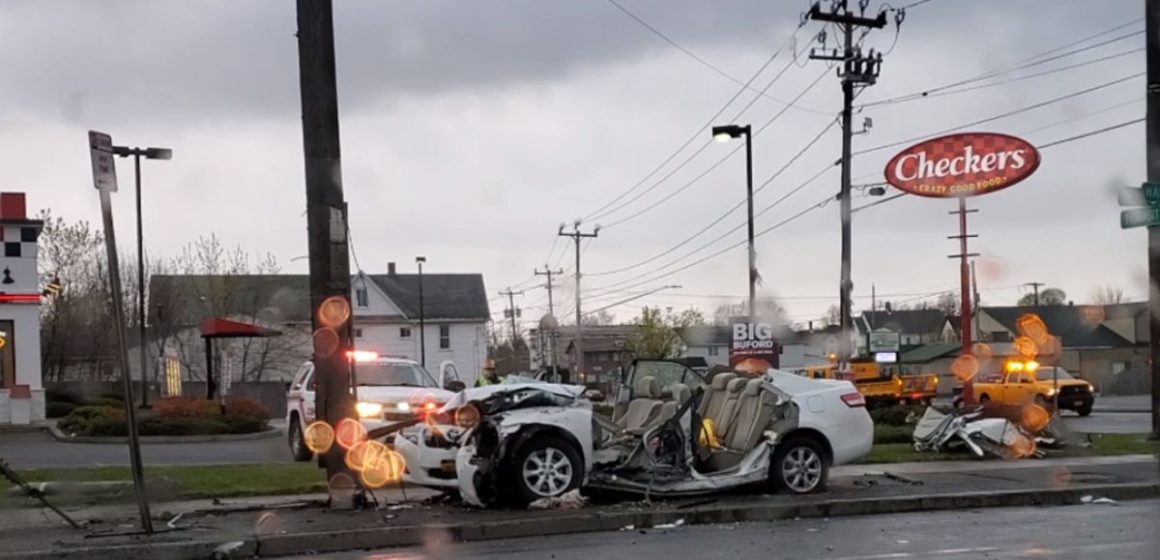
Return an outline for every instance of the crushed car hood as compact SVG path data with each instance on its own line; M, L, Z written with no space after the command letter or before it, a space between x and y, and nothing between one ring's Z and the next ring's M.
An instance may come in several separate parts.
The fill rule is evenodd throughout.
M469 402L484 400L497 394L521 391L527 389L535 389L568 398L579 398L585 390L583 386L546 383L521 383L507 384L502 383L481 387L469 388L457 393L439 412L448 412L461 407Z

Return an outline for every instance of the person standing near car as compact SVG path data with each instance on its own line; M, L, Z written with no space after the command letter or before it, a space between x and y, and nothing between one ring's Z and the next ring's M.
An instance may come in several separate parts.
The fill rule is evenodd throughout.
M497 374L494 361L490 358L485 360L485 362L482 375L477 380L474 387L482 387L497 384L501 382Z

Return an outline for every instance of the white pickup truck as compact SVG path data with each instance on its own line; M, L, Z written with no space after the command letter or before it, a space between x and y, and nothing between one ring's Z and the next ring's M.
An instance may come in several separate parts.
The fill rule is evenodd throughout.
M354 372L355 385L353 390L357 400L356 409L360 421L368 431L413 419L440 408L454 396L454 391L464 388L454 365L451 361L442 362L438 379L433 376L416 361L399 357L382 356L369 351L352 351L350 355ZM287 419L289 447L295 461L310 461L314 454L305 444L303 433L306 426L315 421L316 378L314 364L309 361L304 363L296 374L287 393Z

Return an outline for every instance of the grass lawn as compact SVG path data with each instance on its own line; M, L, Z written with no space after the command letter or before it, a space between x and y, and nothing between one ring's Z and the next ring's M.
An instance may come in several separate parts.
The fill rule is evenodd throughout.
M238 465L145 467L146 477L166 477L174 481L179 487L179 498L187 499L300 494L326 491L324 472L312 463ZM39 469L19 470L19 474L30 482L53 481L108 481L131 480L131 475L129 467L99 467L95 468ZM6 480L0 479L0 505L7 499L6 493L11 484Z

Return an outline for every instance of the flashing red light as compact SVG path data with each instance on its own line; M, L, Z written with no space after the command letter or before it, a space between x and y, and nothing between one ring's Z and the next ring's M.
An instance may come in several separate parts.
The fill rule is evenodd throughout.
M915 394L912 394L911 398L916 401L921 399L921 394L919 393L914 393Z
M346 356L356 362L366 362L376 360L379 358L379 354L372 351L354 350L346 351Z
M424 405L424 409L429 412L435 410L436 406L434 402L428 402Z

